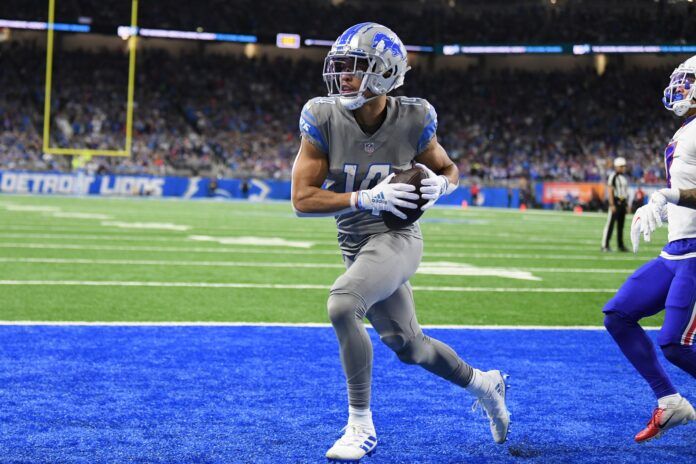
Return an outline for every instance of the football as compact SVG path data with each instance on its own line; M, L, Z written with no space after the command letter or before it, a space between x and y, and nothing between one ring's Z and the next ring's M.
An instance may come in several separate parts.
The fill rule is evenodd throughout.
M385 225L391 229L398 229L406 227L419 219L424 212L420 209L428 200L420 198L414 202L418 205L417 209L398 208L407 215L407 219L402 219L391 213L383 211L382 215ZM427 178L426 172L417 166L412 168L399 172L391 179L390 183L404 183L416 186L416 193L420 194L421 180Z

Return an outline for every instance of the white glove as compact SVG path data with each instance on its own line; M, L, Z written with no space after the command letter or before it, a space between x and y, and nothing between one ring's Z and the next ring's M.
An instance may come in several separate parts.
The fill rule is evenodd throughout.
M680 190L676 188L664 188L654 192L651 196L651 201L655 200L657 202L659 201L660 203L664 202L671 203L677 205L680 199Z
M415 191L416 187L412 185L403 183L389 183L396 173L392 173L381 182L371 189L354 192L355 200L353 203L358 210L372 210L372 215L378 215L382 211L390 212L402 219L406 219L406 215L396 207L411 209L417 209L417 204L405 200L418 200L420 196L416 193L410 193Z
M443 175L437 175L430 169L426 166L420 163L416 163L415 166L421 168L427 173L428 177L421 181L421 189L420 187L421 198L430 200L420 208L424 211L429 208L443 195L450 193L449 190L450 183L447 177Z
M638 251L641 233L646 242L650 242L652 233L667 221L667 197L658 191L652 194L648 203L638 209L634 215L631 226L631 241L634 253Z

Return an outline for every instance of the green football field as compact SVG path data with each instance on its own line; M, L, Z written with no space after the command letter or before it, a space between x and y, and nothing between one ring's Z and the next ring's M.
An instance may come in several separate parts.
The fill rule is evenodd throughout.
M342 269L333 218L299 219L294 216L288 203L262 203L141 199L73 198L31 196L0 196L0 320L67 321L174 321L327 322L325 305L328 289ZM599 243L606 215L514 210L435 208L420 220L426 244L421 270L412 278L420 323L427 324L504 325L602 325L601 307L633 270L657 254L666 239L666 229L659 230L650 244L643 244L639 254L599 252ZM647 325L659 325L660 318L652 318Z

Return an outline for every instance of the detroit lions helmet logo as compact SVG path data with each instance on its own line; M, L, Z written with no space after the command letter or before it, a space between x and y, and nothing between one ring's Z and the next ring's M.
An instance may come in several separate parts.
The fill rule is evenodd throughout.
M404 57L402 50L402 46L398 39L394 39L385 34L380 32L376 34L373 39L372 46L375 49L379 51L390 51L394 57Z
M350 111L360 107L369 99L379 95L384 95L403 85L405 73L410 69L407 62L407 51L399 37L390 29L376 23L361 23L347 29L334 43L325 60L323 76L330 97L338 97L341 104ZM357 74L359 71L362 79L359 90L352 92L341 92L341 77L346 74ZM365 93L369 91L374 95L368 97ZM359 63L362 69L357 69Z

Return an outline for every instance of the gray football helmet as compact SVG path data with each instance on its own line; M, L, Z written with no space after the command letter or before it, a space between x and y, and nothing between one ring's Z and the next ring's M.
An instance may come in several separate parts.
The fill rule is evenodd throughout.
M327 86L329 96L338 96L342 105L349 110L357 109L377 96L386 94L402 85L406 73L410 68L407 63L407 51L398 36L388 28L379 24L367 22L354 25L343 32L334 43L325 60L323 78ZM362 80L360 88L356 91L342 92L341 75L354 75ZM374 95L369 97L364 94L369 90Z

